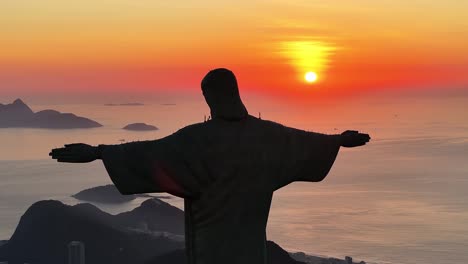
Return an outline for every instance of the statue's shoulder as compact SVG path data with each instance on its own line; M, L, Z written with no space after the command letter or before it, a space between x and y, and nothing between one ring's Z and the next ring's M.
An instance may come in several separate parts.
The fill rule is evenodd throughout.
M269 135L285 133L288 129L289 128L280 123L271 120L267 120L252 116L249 116L247 128L254 134Z
M189 134L198 132L198 131L202 130L206 126L206 122L201 122L203 123L196 123L189 125L186 126L180 129L175 133L178 134L184 134L189 133Z
M267 128L278 129L279 129L286 127L282 124L271 120L267 120L259 118L253 116L249 116L249 122L251 122L255 125Z
M279 122L268 120L261 119L256 117L251 117L252 122L253 126L257 131L261 131L262 133L281 134L310 134L310 132L300 129L284 125Z

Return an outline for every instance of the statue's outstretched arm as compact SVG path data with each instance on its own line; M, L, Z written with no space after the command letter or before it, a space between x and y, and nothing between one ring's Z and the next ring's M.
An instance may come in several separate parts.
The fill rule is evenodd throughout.
M361 133L357 131L352 130L348 130L340 134L340 136L341 146L350 148L351 147L355 147L362 146L369 142L371 138L370 138L369 134Z
M101 148L82 143L75 143L71 144L67 144L62 148L52 149L49 154L52 158L57 160L58 162L79 163L84 163L91 162L97 159L100 159L100 149Z

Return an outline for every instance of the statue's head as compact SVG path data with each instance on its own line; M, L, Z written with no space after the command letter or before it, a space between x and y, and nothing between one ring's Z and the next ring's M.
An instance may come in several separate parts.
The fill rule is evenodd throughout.
M237 82L236 78L232 71L224 68L220 68L209 71L203 79L201 83L202 91L206 101L210 108L212 118L219 118L229 120L238 120L246 117L248 113L240 98Z

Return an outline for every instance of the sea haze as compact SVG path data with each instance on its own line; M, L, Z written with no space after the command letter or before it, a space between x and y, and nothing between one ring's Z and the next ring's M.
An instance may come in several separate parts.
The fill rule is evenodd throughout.
M301 251L312 254L341 257L347 255L370 262L399 264L456 263L468 263L468 162L468 141L467 98L422 98L412 97L387 99L380 98L356 100L347 103L293 106L246 98L246 104L252 115L262 114L262 118L277 121L289 126L325 133L338 133L347 129L357 129L371 134L371 143L364 148L342 149L328 177L321 183L293 183L275 193L267 229L268 239L291 251ZM0 239L8 239L14 231L20 217L31 204L40 199L58 199L70 204L79 202L69 196L83 189L111 183L100 161L88 164L61 164L50 160L47 154L51 148L75 142L115 144L136 140L156 139L167 135L188 124L202 121L210 113L201 98L197 101L185 101L174 105L146 102L144 106L106 106L102 104L64 105L36 105L28 103L34 111L52 108L61 112L69 112L95 120L104 125L100 128L67 130L0 128ZM134 132L121 129L124 125L138 122L153 124L158 127L158 131ZM112 213L122 212L138 206L142 200L137 199L121 206L97 204L100 208ZM182 199L169 199L168 202L182 208Z

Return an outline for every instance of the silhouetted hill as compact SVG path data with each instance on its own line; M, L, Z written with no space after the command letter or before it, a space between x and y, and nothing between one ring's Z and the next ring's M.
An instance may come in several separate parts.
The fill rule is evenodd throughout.
M159 232L167 232L178 235L184 235L184 212L178 208L171 205L156 198L144 201L140 206L129 212L126 212L116 215L120 225L131 227L144 231Z
M84 242L85 246L87 264L115 263L119 264L141 263L154 256L169 252L175 249L183 247L183 242L173 240L167 237L131 229L120 224L125 217L119 217L108 214L89 204L82 204L74 206L68 206L56 201L40 201L31 206L22 217L14 234L7 244L0 247L0 261L7 260L11 263L31 263L58 264L67 263L67 244L71 241L76 240Z
M278 245L275 243L271 241L267 241L267 249L268 263L271 264L301 264L305 262L303 262L297 261L290 257L289 253L283 249Z
M158 130L158 128L152 125L148 125L144 123L133 123L126 126L122 128L126 130L141 131L147 131Z
M42 128L61 129L84 128L88 128L101 127L102 125L92 120L69 113L63 113L53 110L45 110L34 113L29 106L26 105L21 99L17 99L13 103L5 105L0 105L0 128L16 127L31 128Z
M131 201L138 197L147 197L152 198L152 196L144 194L138 195L122 195L113 184L103 186L99 186L83 190L71 196L80 200L85 201L103 203L122 203ZM165 198L167 197L162 197Z
M7 261L11 264L21 263L50 264L58 264L67 263L67 246L70 241L80 241L85 244L86 264L99 264L103 263L124 264L187 264L183 241L184 223L183 211L156 198L147 200L134 210L116 215L109 214L90 204L80 204L73 206L65 205L58 201L49 200L35 203L23 215L13 235L9 241L0 241L0 261ZM289 254L278 245L271 241L267 241L268 264L344 264L353 262L331 258L324 258L309 256L302 253ZM303 262L294 259L305 260Z

